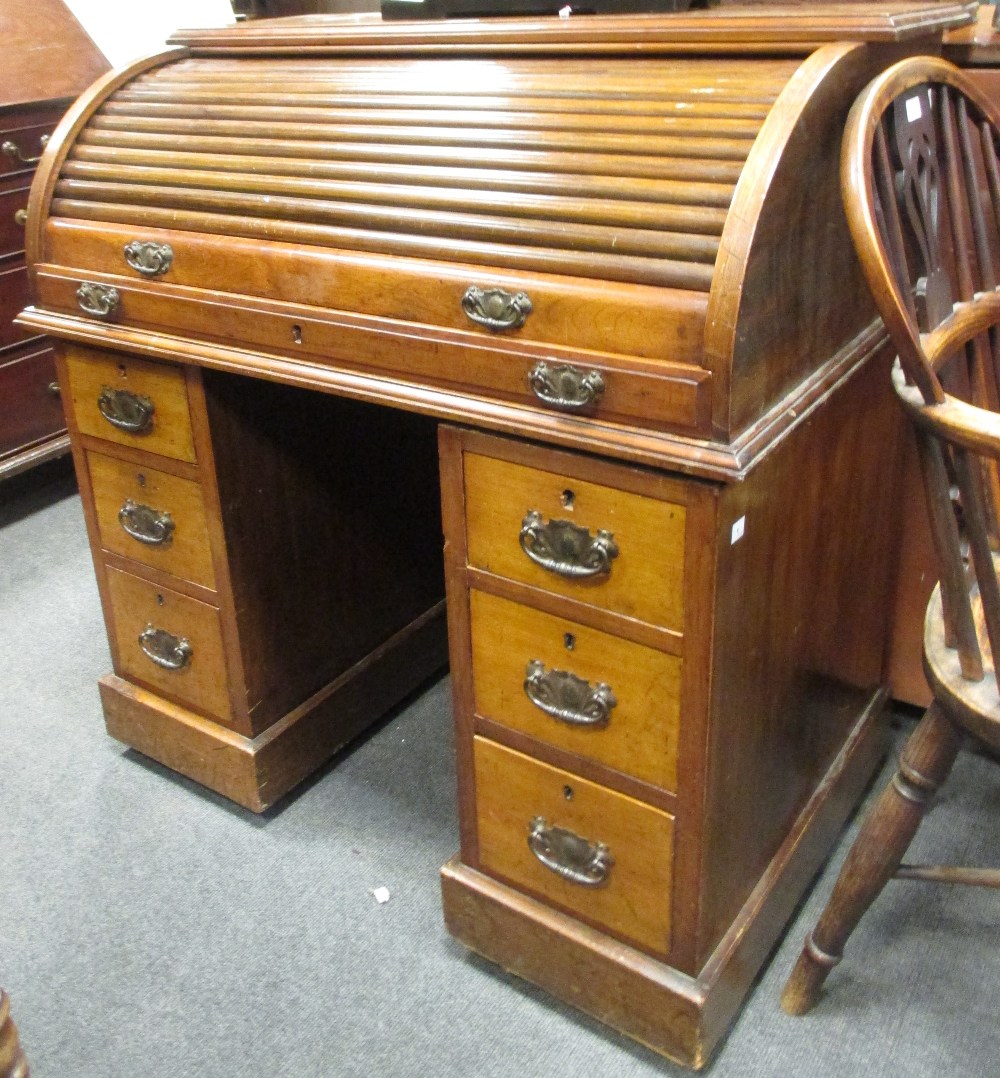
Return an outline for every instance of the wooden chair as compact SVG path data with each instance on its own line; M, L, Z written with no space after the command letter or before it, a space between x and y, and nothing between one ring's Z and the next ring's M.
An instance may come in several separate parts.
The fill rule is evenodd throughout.
M1000 870L900 865L932 797L950 771L965 734L1000 750L1000 702L993 656L1000 650L1000 587L998 583L1000 401L1000 174L998 113L957 68L942 60L921 57L902 61L871 83L851 111L843 145L842 186L854 244L898 356L892 376L896 392L915 428L940 578L926 611L923 662L934 700L905 746L895 776L865 820L825 908L785 986L781 1005L792 1015L809 1011L863 913L892 877L1000 887Z
M0 988L0 1078L29 1078L29 1068L19 1040L16 1028L10 1016L8 995Z

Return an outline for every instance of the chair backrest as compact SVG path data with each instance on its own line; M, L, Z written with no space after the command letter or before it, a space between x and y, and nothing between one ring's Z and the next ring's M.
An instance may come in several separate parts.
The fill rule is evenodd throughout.
M940 575L947 646L957 649L962 677L970 681L994 680L992 653L1000 654L1000 600L993 551L1000 548L998 458L1000 454L1000 174L1000 114L959 69L937 58L917 57L899 62L868 86L852 109L844 138L841 176L846 210L855 246L876 302L898 354L893 382L916 430Z

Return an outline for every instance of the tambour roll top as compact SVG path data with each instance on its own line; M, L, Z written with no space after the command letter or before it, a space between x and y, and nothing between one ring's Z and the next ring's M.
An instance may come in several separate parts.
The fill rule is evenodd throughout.
M107 80L77 105L54 141L33 194L31 237L38 303L28 318L86 340L98 321L102 339L160 354L213 346L269 355L328 370L331 380L359 372L404 380L415 406L446 416L476 400L485 424L513 430L529 418L536 436L622 448L641 461L678 453L685 468L737 474L761 446L761 425L781 428L780 410L789 393L844 373L870 343L874 317L851 252L836 185L840 129L854 95L901 47L892 43L964 18L964 8L939 3L908 19L883 8L861 33L847 34L832 16L828 32L799 41L795 14L772 22L768 41L750 46L739 18L699 15L382 26L375 20L295 19L180 36L184 46Z

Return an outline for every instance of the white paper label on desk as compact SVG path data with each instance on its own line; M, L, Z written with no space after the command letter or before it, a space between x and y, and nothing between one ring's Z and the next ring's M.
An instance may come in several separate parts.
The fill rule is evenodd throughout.
M739 518L732 526L731 533L731 545L735 544L743 537L745 530L745 522L746 518L745 515Z
M912 123L922 118L922 107L920 97L911 97L906 102L906 113L908 121Z

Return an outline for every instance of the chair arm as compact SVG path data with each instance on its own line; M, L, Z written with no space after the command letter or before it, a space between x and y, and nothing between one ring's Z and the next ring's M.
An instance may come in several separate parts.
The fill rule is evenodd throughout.
M926 404L917 386L907 384L898 361L893 370L894 387L908 415L914 423L940 439L982 455L1000 458L1000 414L968 403L946 393L944 403Z

